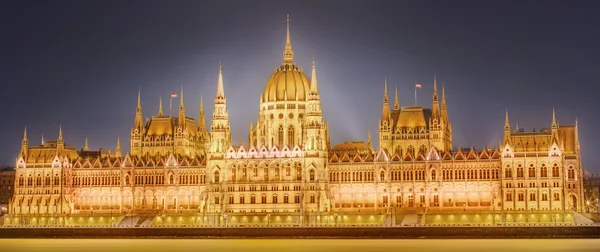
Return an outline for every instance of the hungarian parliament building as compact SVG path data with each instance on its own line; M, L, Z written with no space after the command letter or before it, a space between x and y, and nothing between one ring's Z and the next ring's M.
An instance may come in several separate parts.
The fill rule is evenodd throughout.
M511 128L507 110L503 138L499 146L479 148L453 148L452 128L443 87L439 98L435 77L431 107L400 107L396 90L394 104L390 101L386 82L384 88L377 149L372 146L370 133L367 142L347 142L331 146L329 126L324 119L314 59L310 79L294 61L288 20L283 62L268 79L260 100L258 118L250 123L247 145L233 143L222 70L220 65L210 128L206 128L205 115L201 99L199 114L195 118L186 113L183 90L179 96L180 102L177 117L163 114L161 101L156 114L144 120L139 91L129 141L129 153L123 153L119 139L114 150L90 150L87 145L79 149L66 144L61 129L56 140L43 141L41 145L30 145L26 130L16 159L14 195L9 205L9 216L60 216L149 215L232 216L288 216L297 217L382 214L396 212L534 212L580 212L583 208L583 179L577 121L570 125L559 124L554 114L547 116L552 127L531 132Z

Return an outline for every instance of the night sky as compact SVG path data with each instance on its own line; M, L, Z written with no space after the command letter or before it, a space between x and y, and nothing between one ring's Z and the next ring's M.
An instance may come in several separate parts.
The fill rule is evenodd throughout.
M256 121L260 95L275 66L281 65L285 39L286 13L291 17L291 37L296 63L302 66L310 79L311 57L315 56L325 120L329 122L332 144L365 139L369 127L376 146L377 126L381 113L384 77L387 77L391 99L397 85L401 105L414 105L414 80L423 83L418 95L418 105L431 106L433 74L437 73L439 89L445 83L450 120L453 125L453 139L455 147L497 145L503 136L504 112L508 107L512 128L517 123L527 131L550 126L553 105L560 125L573 125L578 116L584 169L599 173L600 157L594 154L600 148L598 75L600 52L598 48L600 2L590 1L266 1L182 1L25 1L3 2L0 8L0 97L3 119L0 128L0 164L13 165L19 150L24 127L27 126L30 145L40 144L42 135L48 140L56 138L61 124L67 145L82 148L86 136L91 149L105 148L114 149L117 137L121 138L124 151L128 151L128 137L134 120L137 90L141 87L144 118L157 114L159 96L163 97L165 113L168 113L168 95L183 85L187 116L197 118L200 94L204 97L208 125L212 111L212 103L216 90L219 59L223 63L224 83L234 142L241 136L246 143L250 120ZM173 113L177 114L178 100L173 102Z

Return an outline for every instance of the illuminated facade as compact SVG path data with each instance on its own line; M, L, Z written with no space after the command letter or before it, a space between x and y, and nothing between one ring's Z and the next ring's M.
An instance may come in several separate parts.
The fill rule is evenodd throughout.
M452 128L448 114L443 86L440 107L435 79L432 108L400 107L396 93L395 103L390 110L386 82L379 131L379 150L372 148L370 134L367 142L349 142L330 146L328 125L324 122L314 60L310 80L294 62L288 23L283 61L268 80L261 96L257 121L250 123L247 145L233 145L222 68L219 69L210 130L206 129L202 99L197 120L186 115L182 89L178 117L163 116L161 101L157 114L144 122L139 92L134 124L130 136L130 153L122 154L119 139L115 151L90 151L87 145L79 151L65 144L61 129L57 141L48 141L36 146L29 146L26 130L16 164L15 193L8 210L12 215L79 214L97 215L111 213L146 215L174 214L255 215L288 214L299 218L344 213L386 213L405 210L434 211L545 211L582 210L582 173L577 126L559 126L553 114L551 128L535 132L511 131L507 114L502 146L477 150L470 148L452 149Z

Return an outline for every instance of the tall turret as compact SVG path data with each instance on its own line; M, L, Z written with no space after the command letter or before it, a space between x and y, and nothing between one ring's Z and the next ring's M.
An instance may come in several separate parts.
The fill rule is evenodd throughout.
M217 90L216 95L214 99L214 107L211 125L210 137L211 139L210 149L209 153L215 153L224 154L229 146L231 146L231 139L230 124L227 111L226 100L223 83L222 66L223 65L219 64L219 69L217 85Z
M511 142L511 138L510 127L508 111L506 108L505 117L504 135L504 141L503 146L506 146L508 143L510 146Z
M185 112L184 97L183 90L183 86L181 87L180 96L180 101L178 119L178 126L182 128L185 128L185 123L186 117Z
M142 136L144 133L144 127L141 102L141 94L140 89L138 89L137 102L136 113L133 127L131 131L130 138L130 150L132 155L138 155L142 153Z
M26 159L28 155L29 144L28 146L27 130L25 126L24 133L24 137L23 135L21 150L19 156L24 157L22 158Z
M65 147L63 137L62 130L62 126L59 126L59 135L57 141L57 155L61 156L64 152Z
M384 91L383 102L382 113L381 118L379 124L379 148L387 149L388 151L392 151L392 124L390 111L388 99L387 84L387 77L384 81Z
M159 116L163 116L163 108L162 101L162 97L159 96L159 109L157 115L157 116L161 117Z
M116 146L115 151L115 156L119 158L122 157L122 152L120 144L120 138L118 137Z

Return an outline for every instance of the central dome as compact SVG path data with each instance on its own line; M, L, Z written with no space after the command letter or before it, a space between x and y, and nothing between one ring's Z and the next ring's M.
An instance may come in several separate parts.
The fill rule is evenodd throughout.
M262 97L262 102L293 101L306 101L310 86L310 81L302 71L302 70L293 63L293 58L294 54L292 48L290 38L289 15L287 21L286 39L285 50L284 48L283 56L284 62L280 67L275 69L275 71L266 84Z
M263 93L262 102L289 101L305 101L310 88L310 82L306 75L302 71L302 70L292 63L286 63L277 68L267 82Z

